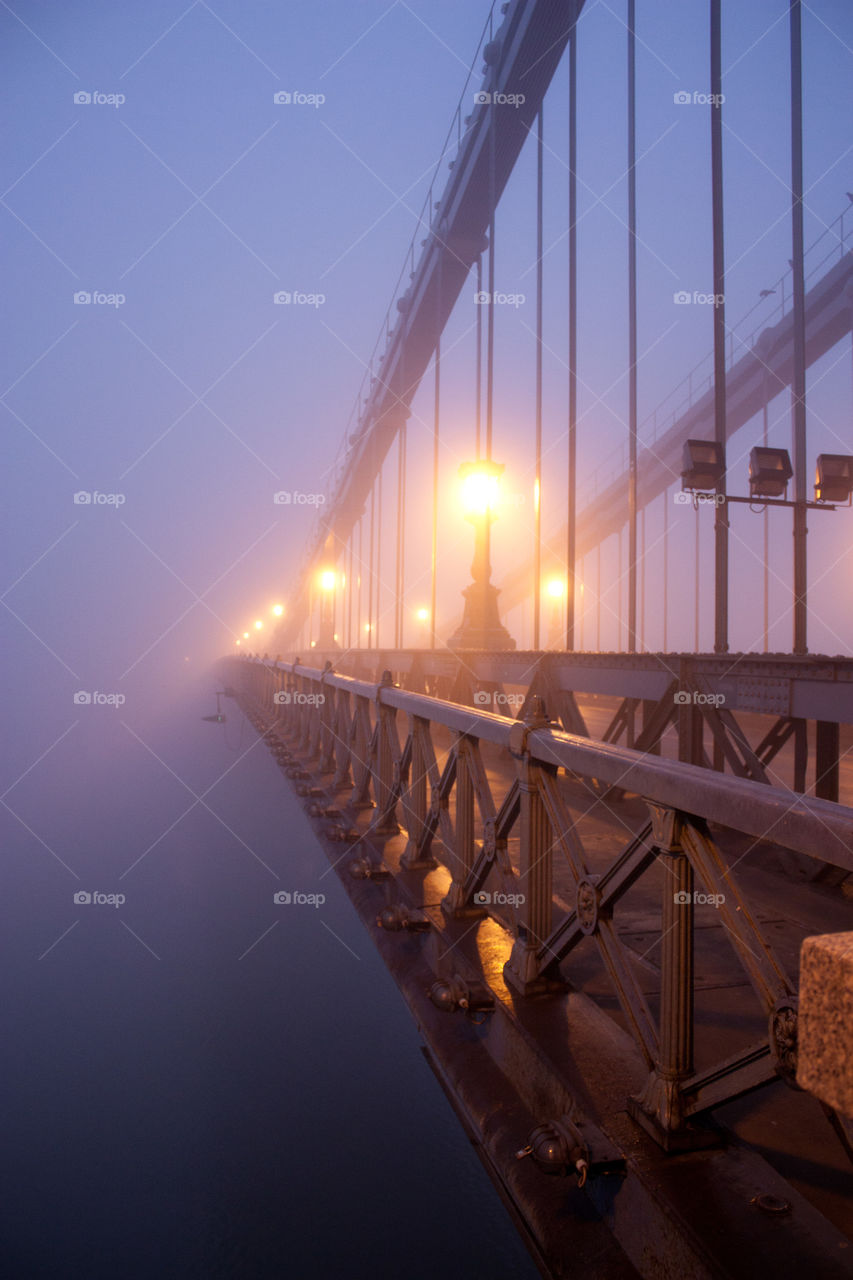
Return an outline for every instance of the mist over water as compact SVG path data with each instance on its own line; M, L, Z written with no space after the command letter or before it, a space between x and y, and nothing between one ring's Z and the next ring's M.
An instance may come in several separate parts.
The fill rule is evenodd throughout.
M63 780L68 802L48 838L68 870L5 813L0 999L4 1012L0 1270L21 1280L71 1277L359 1275L368 1257L372 1276L533 1275L537 1273L420 1051L416 1027L324 855L292 790L234 704L224 699L225 726L201 722L215 706L207 678L188 683L169 708L129 734L112 711L108 745L88 756L80 742L56 748L54 796ZM273 903L280 889L326 898L320 906ZM122 904L73 902L79 891L126 896ZM16 790L17 810L32 817L39 788Z

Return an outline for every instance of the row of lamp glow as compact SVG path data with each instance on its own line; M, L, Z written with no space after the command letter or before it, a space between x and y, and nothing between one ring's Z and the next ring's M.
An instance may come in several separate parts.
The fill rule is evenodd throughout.
M505 467L487 459L476 463L465 463L460 468L462 506L466 517L475 527L475 564L471 566L475 582L463 593L467 604L459 636L463 641L466 633L476 634L486 632L497 622L497 615L490 595L495 590L491 587L487 543L484 549L484 538L492 521L496 518L500 495L500 478ZM334 631L334 594L338 585L338 575L334 569L326 568L318 572L316 580L321 605L321 649L335 647L339 638ZM555 604L564 597L567 587L566 577L553 577L543 585ZM430 610L422 605L415 610L415 617L423 630L430 619ZM270 612L278 619L284 614L284 607L277 603ZM237 646L252 637L253 631L248 629L235 642ZM253 626L254 633L260 632L264 627L263 619L255 619ZM372 623L366 622L363 629L368 636L374 629ZM310 640L311 647L318 647L318 640Z
M253 621L252 630L247 630L242 633L242 638L235 639L235 645L239 647L245 641L250 639L252 635L261 632L264 626L264 622L262 618L258 618ZM270 612L273 617L280 618L284 615L284 606L281 604L276 604L271 607Z

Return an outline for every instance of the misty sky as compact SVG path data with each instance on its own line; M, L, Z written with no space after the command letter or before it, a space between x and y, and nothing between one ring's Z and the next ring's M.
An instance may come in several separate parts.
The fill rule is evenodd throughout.
M313 508L273 505L277 490L324 494L356 393L489 9L485 2L235 3L68 4L31 1L1 8L7 128L2 146L6 302L3 321L3 421L8 453L4 637L25 682L38 682L63 708L77 689L165 688L232 647L246 626L288 596ZM641 421L711 349L711 307L674 307L674 291L710 290L708 108L674 103L674 93L708 90L707 5L694 0L679 6L641 5L638 21L638 194ZM592 472L618 468L626 417L624 4L588 3L579 31L580 507L590 498ZM727 320L732 325L774 286L739 335L772 320L790 255L787 14L779 0L724 6ZM498 314L495 445L512 501L494 529L496 579L529 554L532 540L535 201L533 148L526 147L498 213L497 285L527 300ZM849 134L853 13L839 0L804 8L807 237L839 255L838 218L853 184ZM556 530L564 517L566 368L566 61L546 99L545 436L544 527ZM471 535L456 502L456 468L473 453L473 277L444 335L439 616L452 625L466 580ZM850 600L836 586L849 575L850 516L811 519L812 650L849 652ZM430 377L416 398L409 434L407 620L428 596L428 486L432 409ZM847 338L809 376L809 455L850 448L851 362ZM733 647L760 648L761 519L742 508L733 513ZM671 504L669 648L692 647L694 512ZM774 512L771 521L772 649L789 648L790 520ZM660 645L660 502L647 515L647 645ZM603 552L602 648L618 646L616 539ZM700 644L710 644L709 512L702 511L704 596ZM730 468L745 489L746 456L761 427L752 422L732 446ZM770 442L789 445L789 405L783 395L770 406ZM529 643L530 608L507 619L520 643ZM384 529L383 561L392 565L393 530ZM276 306L280 290L315 300ZM391 599L385 596L384 639L391 640ZM393 499L393 450L384 491Z
M89 1095L107 1081L107 1115L121 1116L125 1075L135 1082L133 1126L169 1156L170 1134L146 1128L148 1027L163 1032L151 1079L159 1089L177 1061L190 1114L197 1087L183 1063L183 1035L203 1060L210 1030L240 1048L217 998L222 984L248 1020L275 1003L289 963L284 930L258 955L268 987L233 961L270 923L270 876L320 875L321 853L283 792L273 763L245 753L236 711L223 729L199 721L214 710L212 663L261 618L260 649L274 649L272 607L292 591L315 507L273 502L278 492L327 496L363 374L399 278L436 165L439 190L454 152L439 153L491 7L485 0L0 0L3 274L0 395L4 447L4 578L0 624L7 682L3 804L2 942L14 1086L11 1176L40 1236L40 1187L64 1142L73 1183L78 1155L132 1139L87 1136ZM708 91L708 0L638 3L639 416L642 423L712 348L712 306L675 304L674 294L712 291L708 108L691 99ZM579 510L620 467L627 431L625 0L588 0L579 27ZM777 319L790 298L788 6L781 0L723 4L727 315L735 347ZM497 289L525 300L496 310L494 449L508 501L494 528L492 558L497 582L532 555L535 328L535 148L526 145L496 216ZM845 0L804 4L806 245L823 238L805 266L818 274L849 249L853 223L853 7ZM544 532L565 521L567 368L567 64L562 62L545 102ZM443 333L438 623L445 636L457 622L474 539L457 502L457 467L474 455L474 277ZM646 514L644 643L664 644L661 534L665 501L670 533L668 649L694 646L694 530L700 525L700 648L712 646L711 513L673 502L674 486ZM810 650L850 654L852 512L810 515ZM428 372L408 426L406 642L423 639L414 611L428 602L433 400ZM850 334L808 372L808 454L853 452ZM761 649L764 519L739 506L732 514L732 649ZM615 537L601 551L601 604L595 565L582 565L581 647L619 648L620 566ZM790 650L791 515L770 515L770 650ZM129 886L126 918L73 914L73 891ZM393 527L383 524L381 642L393 641ZM729 445L730 490L745 492L748 450L761 438L760 417ZM768 406L769 442L791 447L788 392ZM504 618L519 646L532 643L531 609L524 603ZM278 1070L258 1020L256 1070ZM72 1230L73 1199L62 1199L52 1236ZM396 454L392 448L383 493L394 510ZM350 952L315 931L340 968ZM462 114L481 78L477 57ZM111 1167L89 1159L106 1185ZM281 1052L298 1076L304 1059Z

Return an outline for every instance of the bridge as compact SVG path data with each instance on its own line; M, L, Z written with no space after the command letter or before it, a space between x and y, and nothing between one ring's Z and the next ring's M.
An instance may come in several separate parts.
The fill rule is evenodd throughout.
M623 440L591 469L579 399L580 269L577 124L582 117L583 0L513 0L490 11L362 384L315 523L266 652L242 634L220 677L305 802L317 836L417 1020L431 1064L545 1276L572 1275L580 1224L591 1212L608 1225L620 1250L604 1275L750 1276L758 1260L777 1276L853 1276L853 1018L853 770L853 659L849 647L849 567L853 470L849 430L827 434L810 401L817 372L843 359L853 324L853 200L805 243L802 4L790 0L787 33L790 258L742 321L731 322L727 295L723 40L721 0L711 0L707 38L712 349L642 421L639 408L638 150L635 4L629 0L619 54L626 109L625 419ZM514 170L530 156L536 214L536 368L526 445L530 520L496 582L491 564L503 466L495 457L498 211ZM544 176L549 93L558 74L567 76L565 347L565 475L546 531L541 496L552 465L543 446L546 254ZM448 411L441 349L469 290L474 296L475 433L460 474L473 536L472 580L457 607L438 548L452 500L438 462ZM763 599L763 648L732 649L744 594L732 585L735 512L756 510L749 595ZM693 590L694 649L668 650L673 564ZM833 655L809 651L810 589L828 583L839 610L832 617ZM410 499L427 488L415 535L429 550L428 600L414 616ZM790 515L793 553L784 581L771 565L770 522ZM769 652L771 575L792 640L788 652ZM431 476L412 475L408 449L417 426L432 440ZM836 539L828 566L810 580L812 525ZM702 567L713 591L712 643L701 649ZM695 564L670 513L695 509ZM614 650L601 649L602 601L618 638ZM782 395L791 451L773 444ZM596 648L583 644L594 599Z

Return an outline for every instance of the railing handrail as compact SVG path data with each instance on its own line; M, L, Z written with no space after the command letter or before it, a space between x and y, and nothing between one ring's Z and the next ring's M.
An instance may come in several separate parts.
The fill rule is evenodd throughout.
M757 840L764 840L853 871L853 808L748 779L725 775L694 765L608 743L597 742L554 728L529 730L524 747L533 760L639 794L653 802L722 824ZM523 721L382 683L374 683L305 665L259 658L241 659L317 683L321 682L354 695L426 720L511 751L513 733ZM815 849L815 831L821 832L821 849Z

